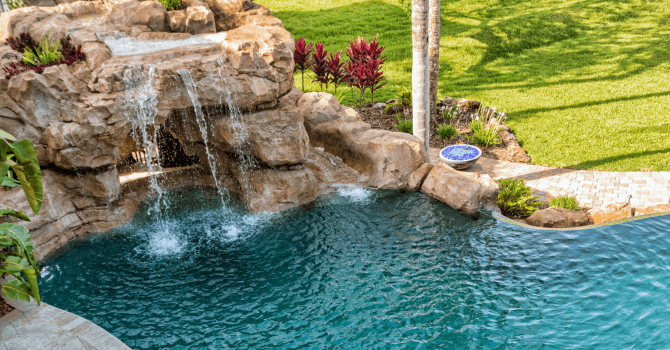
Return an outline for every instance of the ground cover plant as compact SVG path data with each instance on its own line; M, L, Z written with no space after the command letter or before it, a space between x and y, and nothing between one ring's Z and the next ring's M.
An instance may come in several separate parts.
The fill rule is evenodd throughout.
M182 8L182 0L157 0L162 4L163 4L167 11L169 11L178 10Z
M554 198L550 201L549 206L553 206L571 210L579 210L579 206L577 200L575 199L577 198L564 196L565 197L558 197Z
M439 91L446 95L486 101L507 112L509 124L535 164L586 169L638 171L642 169L670 171L670 128L666 108L670 103L670 45L670 2L659 0L632 0L622 1L578 0L566 2L555 0L516 1L500 0L465 1L442 1L442 28ZM379 32L379 43L386 47L384 71L388 85L375 94L375 100L383 101L393 98L400 89L411 87L411 19L396 0L298 0L289 2L278 0L258 0L262 4L268 6L296 38L303 37L309 42L323 42L326 50L331 51L347 46L351 38L360 36L371 39ZM307 83L306 91L319 91L318 83ZM344 94L341 99L345 104L353 105L350 95Z
M35 42L29 34L22 34L18 37L8 37L7 42L13 50L23 53L23 56L20 61L10 63L8 67L3 68L6 74L6 78L9 79L13 76L29 70L35 71L37 73L42 73L45 68L56 65L65 64L70 65L79 61L85 60L86 56L82 51L80 46L74 47L68 39L51 43L48 35L39 42Z

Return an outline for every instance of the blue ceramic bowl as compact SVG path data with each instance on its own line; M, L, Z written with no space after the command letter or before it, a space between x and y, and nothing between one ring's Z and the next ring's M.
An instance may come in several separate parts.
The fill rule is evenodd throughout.
M468 168L478 160L482 156L482 151L478 147L462 144L457 145L453 145L443 148L440 152L440 159L455 170L462 170Z

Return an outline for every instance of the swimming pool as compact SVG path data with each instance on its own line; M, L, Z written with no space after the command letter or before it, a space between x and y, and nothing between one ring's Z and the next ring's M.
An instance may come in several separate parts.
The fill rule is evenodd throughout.
M670 347L670 216L666 215L611 226L571 231L527 229L489 218L473 220L419 193L342 188L335 194L308 206L273 215L251 215L231 199L224 209L218 197L197 188L169 192L170 207L160 219L146 214L146 204L130 225L69 244L48 260L40 285L43 301L94 321L134 349L619 349L658 349Z

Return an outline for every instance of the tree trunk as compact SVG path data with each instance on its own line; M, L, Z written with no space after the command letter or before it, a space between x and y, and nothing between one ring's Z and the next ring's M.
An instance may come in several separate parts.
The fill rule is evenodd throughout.
M430 86L430 114L435 124L438 124L437 119L437 95L439 72L439 52L441 23L441 0L429 0L430 3L429 8L429 64Z
M430 134L429 123L430 119L429 104L429 93L428 46L428 17L429 11L428 4L428 0L412 0L412 40L413 44L412 89L413 134L423 142L427 157L429 157L430 151Z

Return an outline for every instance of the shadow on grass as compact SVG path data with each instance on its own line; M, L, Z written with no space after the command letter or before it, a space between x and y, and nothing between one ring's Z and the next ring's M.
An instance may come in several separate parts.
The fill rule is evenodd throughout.
M593 106L626 101L646 99L649 98L665 96L670 96L670 91L664 91L666 92L652 93L641 95L619 97L596 101L591 101L570 105L554 107L546 107L521 110L515 112L515 117L522 117L534 114L546 112L567 110L571 109L588 107ZM655 130L659 126L655 126L651 127L647 127Z

